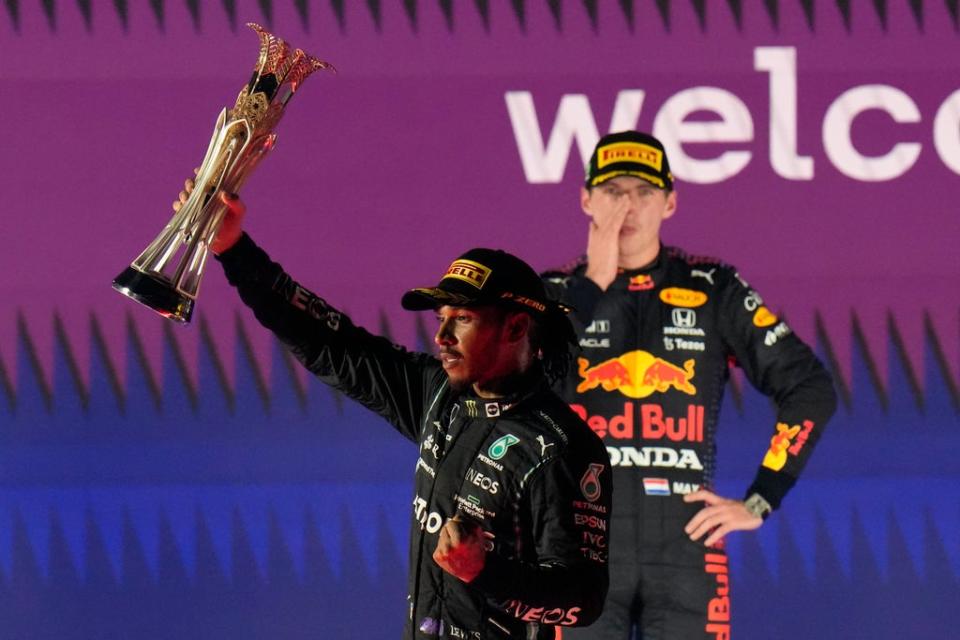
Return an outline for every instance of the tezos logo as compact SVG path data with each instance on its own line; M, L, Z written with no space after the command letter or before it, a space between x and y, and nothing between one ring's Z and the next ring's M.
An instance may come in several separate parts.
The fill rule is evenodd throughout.
M509 447L519 442L519 438L511 434L507 434L496 440L489 448L488 453L489 457L495 460L499 460L505 456Z

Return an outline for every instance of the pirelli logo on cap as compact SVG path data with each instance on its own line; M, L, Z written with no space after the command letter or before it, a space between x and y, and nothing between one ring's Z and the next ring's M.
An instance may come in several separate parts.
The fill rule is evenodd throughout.
M649 166L658 171L662 169L663 152L652 146L636 142L617 142L598 148L597 153L597 170L601 169L610 164L622 162L633 162Z
M460 259L453 262L446 273L443 279L452 278L464 281L481 290L491 273L491 269L479 263L473 261Z

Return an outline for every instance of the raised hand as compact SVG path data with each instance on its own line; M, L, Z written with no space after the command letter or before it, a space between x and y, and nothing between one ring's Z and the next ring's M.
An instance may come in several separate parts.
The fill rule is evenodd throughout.
M209 249L215 254L219 254L227 250L235 244L242 234L242 222L246 212L246 207L237 194L220 191L216 195L227 208L216 236ZM174 201L172 206L175 212L179 210L189 197L195 186L194 178L189 178L184 183L184 189L178 194L178 199ZM199 169L194 168L194 176L198 173Z

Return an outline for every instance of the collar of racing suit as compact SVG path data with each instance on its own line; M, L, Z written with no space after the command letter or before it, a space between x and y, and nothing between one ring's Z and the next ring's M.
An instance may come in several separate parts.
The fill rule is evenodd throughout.
M482 398L476 395L472 390L464 392L458 399L456 403L460 415L472 418L497 418L513 409L542 390L547 384L541 368L539 364L535 364L531 371L522 380L522 390L500 398Z
M666 255L672 249L662 243L655 259L646 265L633 269L625 269L619 268L615 279L607 290L618 290L641 291L654 288L662 279L662 275L666 267ZM581 276L585 274L588 260L584 254L575 263L574 273Z

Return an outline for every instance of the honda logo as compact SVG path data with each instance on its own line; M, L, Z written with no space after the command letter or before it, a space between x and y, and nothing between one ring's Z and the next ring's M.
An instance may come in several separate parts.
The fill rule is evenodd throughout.
M696 326L696 313L693 309L685 308L676 308L672 310L672 318L674 326L685 328L691 328Z

